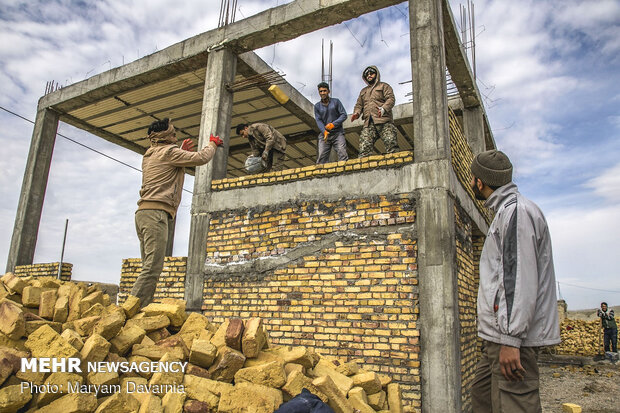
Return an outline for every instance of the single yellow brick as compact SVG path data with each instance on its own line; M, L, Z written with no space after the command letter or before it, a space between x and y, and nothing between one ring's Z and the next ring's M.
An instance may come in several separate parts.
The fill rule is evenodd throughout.
M579 405L571 403L563 403L562 406L562 410L563 412L572 413L580 413L582 412L582 408Z

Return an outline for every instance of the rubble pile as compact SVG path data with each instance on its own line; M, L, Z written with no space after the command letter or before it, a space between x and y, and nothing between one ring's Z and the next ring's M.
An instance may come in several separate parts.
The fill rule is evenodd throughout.
M589 321L570 319L566 319L561 322L560 328L562 343L554 347L554 352L558 354L569 355L592 356L602 353L603 349L603 342L601 324L599 320Z
M8 272L0 279L0 412L59 412L66 413L89 412L123 413L140 412L226 412L272 412L306 388L325 402L337 413L402 412L401 388L387 376L360 367L361 360L341 361L329 356L322 356L305 347L284 347L270 345L261 318L229 319L216 327L203 314L185 312L185 301L168 298L140 309L138 299L131 296L120 306L110 302L110 297L95 286L46 278L22 278Z

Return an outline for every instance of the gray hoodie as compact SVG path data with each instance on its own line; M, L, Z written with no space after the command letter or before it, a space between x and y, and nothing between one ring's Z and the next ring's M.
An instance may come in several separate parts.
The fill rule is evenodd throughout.
M485 340L514 347L537 347L557 344L561 341L557 308L556 287L550 236L545 218L538 206L520 194L515 183L510 183L495 190L484 204L495 213L485 241L480 261L480 280L478 296L478 335Z

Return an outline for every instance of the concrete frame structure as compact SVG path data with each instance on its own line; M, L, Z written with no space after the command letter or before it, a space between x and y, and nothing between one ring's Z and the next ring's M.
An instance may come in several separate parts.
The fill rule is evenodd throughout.
M70 110L145 84L170 77L174 73L185 72L203 67L207 57L205 82L200 125L199 146L204 146L210 132L219 133L227 143L212 162L197 169L192 203L186 291L189 309L199 309L202 295L203 269L210 212L237 206L264 205L310 193L316 195L335 188L343 193L386 194L393 190L417 190L420 195L418 210L421 354L422 398L423 411L460 412L461 394L458 345L457 306L454 256L454 207L456 200L465 209L480 231L486 233L487 223L459 182L451 165L445 73L446 67L458 89L465 131L472 151L476 153L495 146L481 100L457 32L448 0L409 0L413 83L413 103L396 107L397 119L413 119L415 163L395 171L365 172L363 188L354 176L327 177L328 183L286 183L275 193L266 194L259 188L240 189L214 193L210 192L211 180L225 177L233 100L227 85L234 80L240 54L354 18L369 12L397 4L403 0L297 0L216 30L212 30L121 67L51 93L40 100L7 265L7 272L19 265L32 263L58 121L62 120L86 128L79 120L64 115ZM104 138L141 153L142 148L107 134ZM347 121L345 129L358 127ZM432 406L423 403L432 399Z

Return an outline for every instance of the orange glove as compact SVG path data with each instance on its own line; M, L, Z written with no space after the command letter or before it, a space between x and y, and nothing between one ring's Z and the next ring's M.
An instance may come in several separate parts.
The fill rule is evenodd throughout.
M326 125L325 128L328 131L330 131L336 126L332 123L330 123Z
M355 113L351 116L351 120L352 122L359 118L359 114Z
M190 139L188 138L183 141L181 145L181 149L188 151L193 151L195 147L195 146L194 142Z
M327 131L326 129L323 133L324 137L324 141L327 141L329 133L328 129Z
M217 145L215 146L220 146L223 144L223 140L218 136L213 136L215 135L211 134L210 139L210 141L215 143Z

